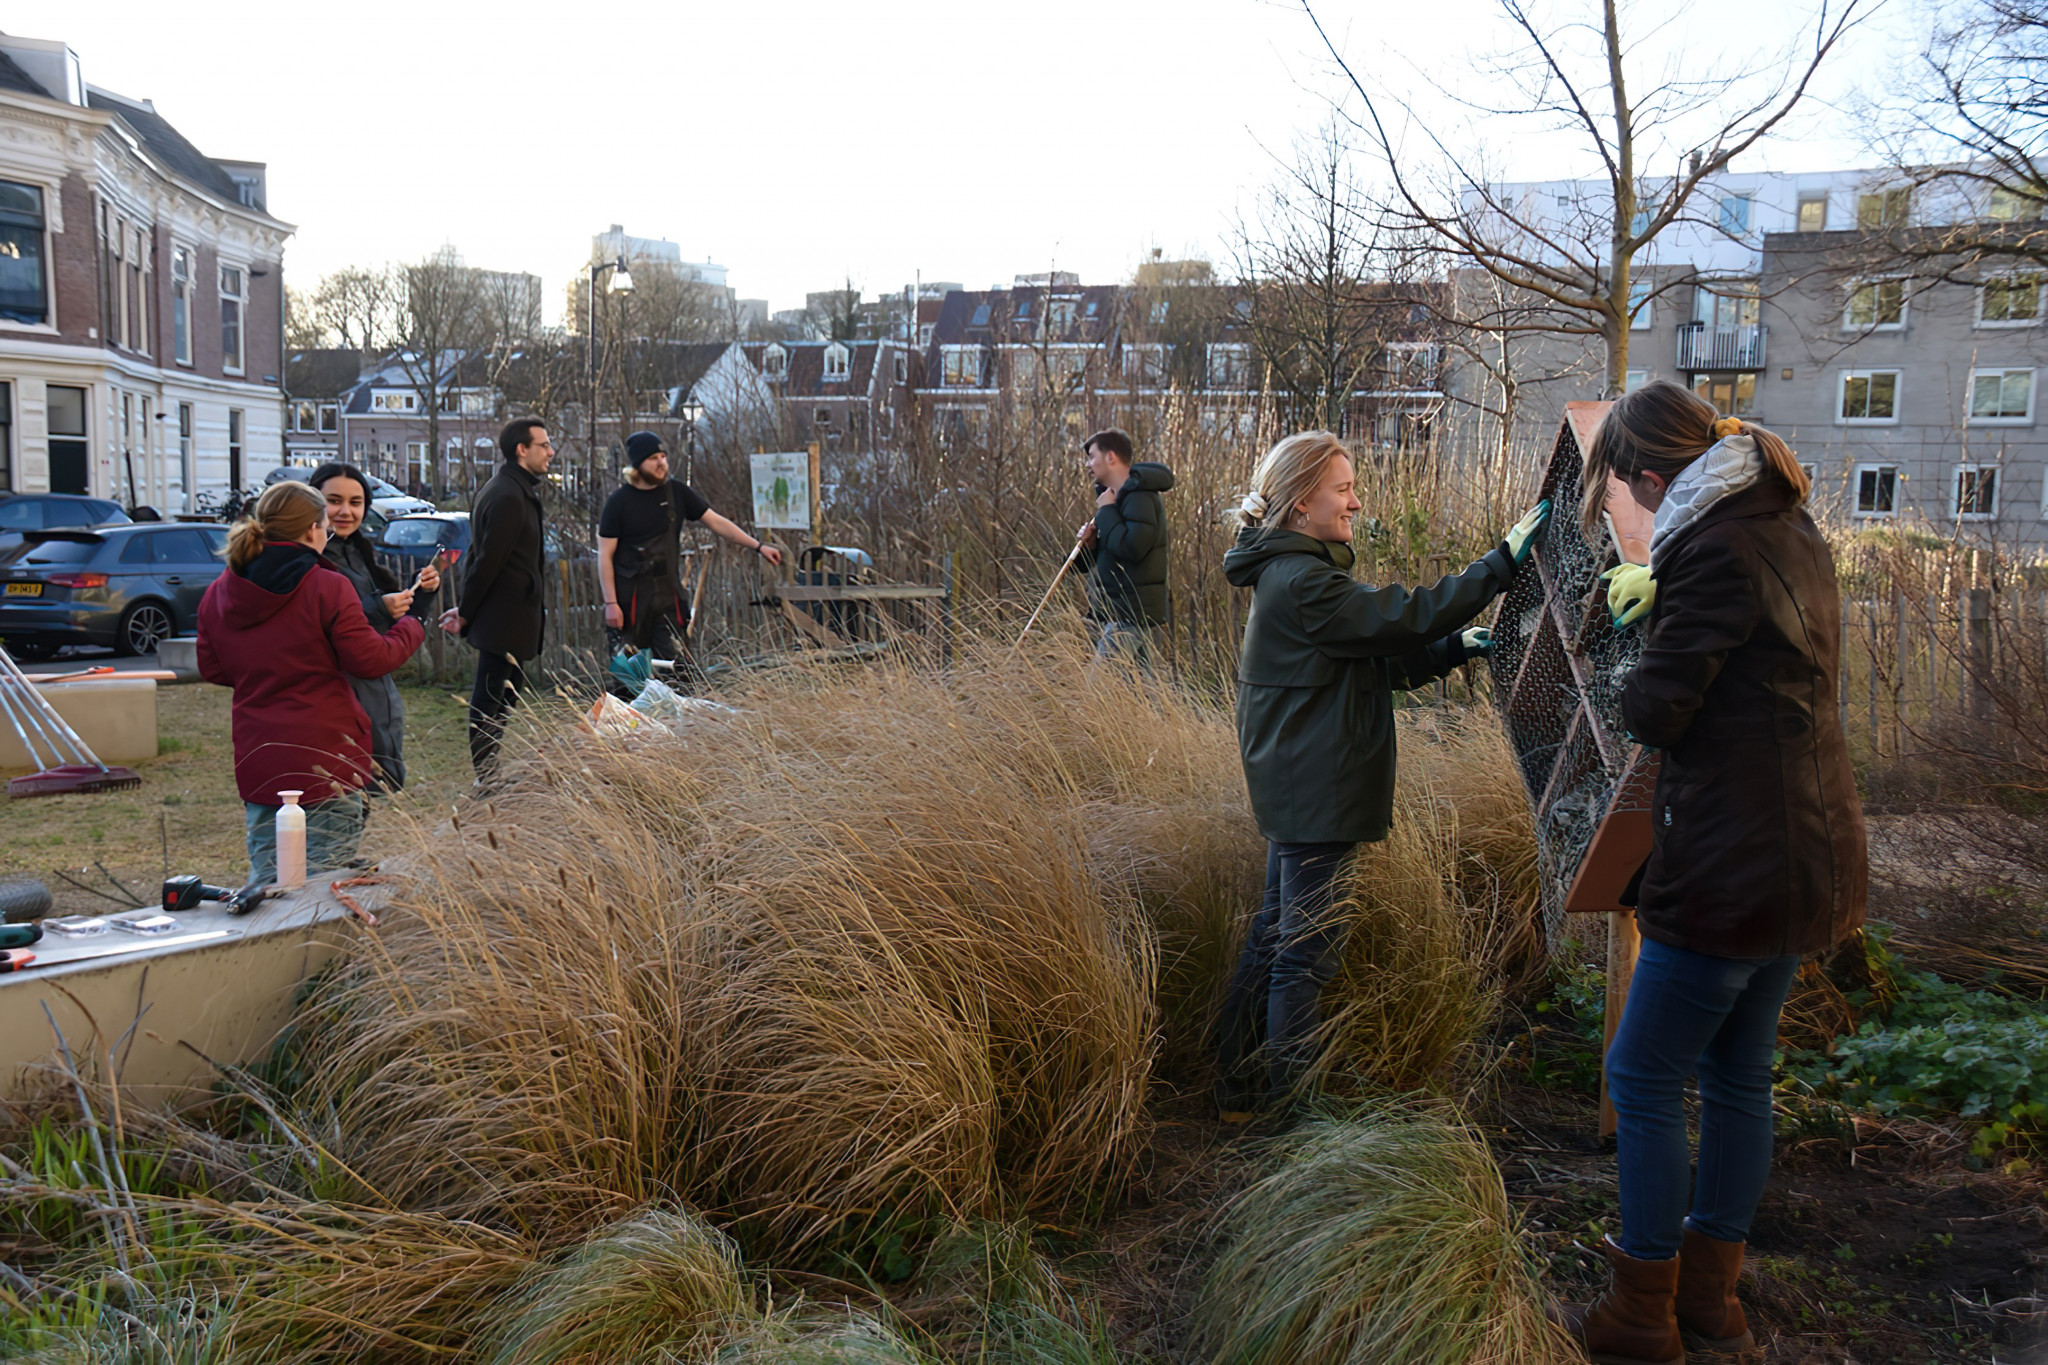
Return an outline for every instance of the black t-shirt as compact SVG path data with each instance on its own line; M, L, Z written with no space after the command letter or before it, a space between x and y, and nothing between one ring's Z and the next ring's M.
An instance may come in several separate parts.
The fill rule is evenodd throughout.
M673 567L676 559L675 529L684 521L698 521L711 508L701 495L680 480L670 479L664 484L647 490L624 484L608 497L601 511L597 535L619 541L614 560L614 571L622 577L638 577L658 563Z

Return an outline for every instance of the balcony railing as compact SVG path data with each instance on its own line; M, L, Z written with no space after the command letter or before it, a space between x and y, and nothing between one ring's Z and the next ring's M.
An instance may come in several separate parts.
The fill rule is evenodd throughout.
M1682 371L1701 370L1759 370L1765 363L1766 326L1759 324L1717 327L1696 321L1678 327L1677 368Z

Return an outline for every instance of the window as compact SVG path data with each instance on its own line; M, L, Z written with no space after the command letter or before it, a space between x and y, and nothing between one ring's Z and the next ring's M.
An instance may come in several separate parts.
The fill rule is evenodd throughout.
M406 442L406 467L409 475L416 477L422 484L431 485L432 476L430 448L427 442Z
M2026 326L2035 324L2040 319L2042 296L2040 276L2032 274L2016 274L1986 279L1979 289L1979 322L1984 325Z
M228 412L228 459L230 488L241 488L244 484L244 446L245 424L243 410L231 408Z
M1693 392L1713 404L1718 411L1726 415L1749 416L1756 412L1756 387L1757 375L1753 372L1737 373L1701 373L1693 376L1691 385Z
M1993 221L2004 222L2033 221L2042 217L2042 205L2039 198L2024 191L1995 186L1990 193L1986 217Z
M126 345L129 320L130 295L126 285L124 262L127 227L125 221L114 215L109 207L103 204L99 224L101 265L100 282L103 293L102 325L108 345Z
M969 327L985 327L989 324L991 316L991 303L984 300L977 305L971 317Z
M1653 281L1647 276L1631 277L1629 302L1630 314L1630 329L1635 330L1648 329L1654 326L1654 305L1651 299Z
M1032 311L1032 300L1028 295L1019 298L1016 302L1013 315L1014 319L1021 320L1029 319Z
M383 390L373 392L371 396L371 408L372 412L411 413L420 409L420 396L412 390Z
M1071 329L1075 323L1077 300L1070 298L1060 298L1050 301L1048 308L1048 323L1056 332L1063 334Z
M1402 392L1437 392L1440 386L1441 348L1433 343L1396 342L1387 344L1382 357L1381 389Z
M186 365L192 364L192 307L193 255L189 248L177 247L172 251L172 323L175 363Z
M1757 325L1760 320L1760 299L1756 285L1730 282L1714 290L1700 289L1695 292L1695 319L1718 330Z
M893 379L896 384L906 384L908 380L908 358L906 354L899 352L893 356Z
M935 332L935 324L929 323L920 324L918 335L918 344L920 348L927 348L932 344Z
M1749 231L1752 201L1749 196L1728 196L1721 199L1719 205L1719 218L1721 231L1733 235L1744 235Z
M223 266L220 271L220 293L223 370L239 374L244 368L243 331L244 273L239 267Z
M1650 381L1650 371L1645 368L1632 368L1626 370L1624 392L1633 391Z
M1842 372L1839 420L1846 423L1896 422L1899 372L1895 370L1850 370Z
M1162 325L1167 321L1170 309L1170 300L1162 297L1153 302L1150 314L1150 320L1153 325Z
M1208 348L1208 379L1210 388L1227 389L1241 389L1250 386L1249 346L1241 343L1213 343Z
M180 402L177 408L179 461L184 486L189 490L193 488L195 483L194 409L190 402ZM231 477L229 486L236 489L242 486L239 480Z
M319 432L324 433L334 433L338 431L338 405L334 403L321 403L318 409Z
M1125 345L1122 356L1124 377L1133 385L1141 387L1157 387L1164 384L1166 375L1166 346L1157 343Z
M48 324L50 315L47 285L45 224L43 208L43 191L38 187L0 180L0 318L33 325Z
M1892 517L1897 511L1899 474L1895 465L1861 465L1857 467L1855 515L1859 517Z
M138 227L134 231L129 258L129 284L135 299L131 320L130 349L144 355L150 354L149 333L149 229Z
M1996 516L1997 469L1993 467L1978 465L1964 464L1956 466L1955 477L1954 515L1963 520L1984 520Z
M949 345L942 348L942 387L978 387L981 381L982 356L979 346L965 346Z
M2000 423L2017 424L2030 421L2035 371L2031 367L1972 371L1969 420L1972 425Z
M819 407L814 410L814 425L821 428L831 427L833 420L831 408Z
M292 424L291 429L295 432L312 432L317 429L319 405L311 400L299 400L292 404Z
M1844 316L1844 327L1872 330L1896 329L1904 325L1906 309L1905 280L1889 279L1864 283L1852 289Z
M1630 236L1635 237L1641 237L1647 231L1652 218L1652 213L1645 209L1637 209L1632 216L1630 224Z
M1801 194L1797 206L1796 230L1801 233L1816 233L1826 231L1827 226L1828 197L1825 193Z
M1857 198L1857 227L1862 230L1876 230L1905 226L1910 215L1911 203L1911 189L1902 187L1878 192L1860 194Z
M829 382L847 380L850 373L850 350L845 346L837 342L825 348L823 355L823 379Z
M770 344L762 353L762 370L769 378L779 380L787 377L789 352L778 344Z

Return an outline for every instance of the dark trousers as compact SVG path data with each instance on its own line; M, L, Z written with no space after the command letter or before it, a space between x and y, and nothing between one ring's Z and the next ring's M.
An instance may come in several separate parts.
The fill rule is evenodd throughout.
M1225 1109L1244 1110L1283 1098L1314 1059L1312 1050L1320 1022L1318 1003L1322 988L1340 968L1345 935L1332 910L1334 881L1346 856L1356 847L1351 843L1292 843L1270 842L1264 892L1227 991L1219 1024L1219 1102Z
M508 654L479 652L476 675L469 706L469 745L474 773L479 783L495 780L506 713L517 701L525 682L522 666Z
M697 690L698 675L687 644L688 593L679 592L666 579L623 579L619 586L623 628L606 628L607 648L614 656L627 647L676 662L676 669L662 679L677 692L688 694ZM629 703L634 697L615 677L606 685Z

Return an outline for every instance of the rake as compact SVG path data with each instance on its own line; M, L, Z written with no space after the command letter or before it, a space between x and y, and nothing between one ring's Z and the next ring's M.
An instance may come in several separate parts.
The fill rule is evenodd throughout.
M130 768L108 765L101 761L28 678L5 648L0 646L0 704L32 763L44 765L44 750L50 755L49 765L37 772L8 781L9 798L104 791L139 786L142 778ZM31 731L42 742L31 741Z

